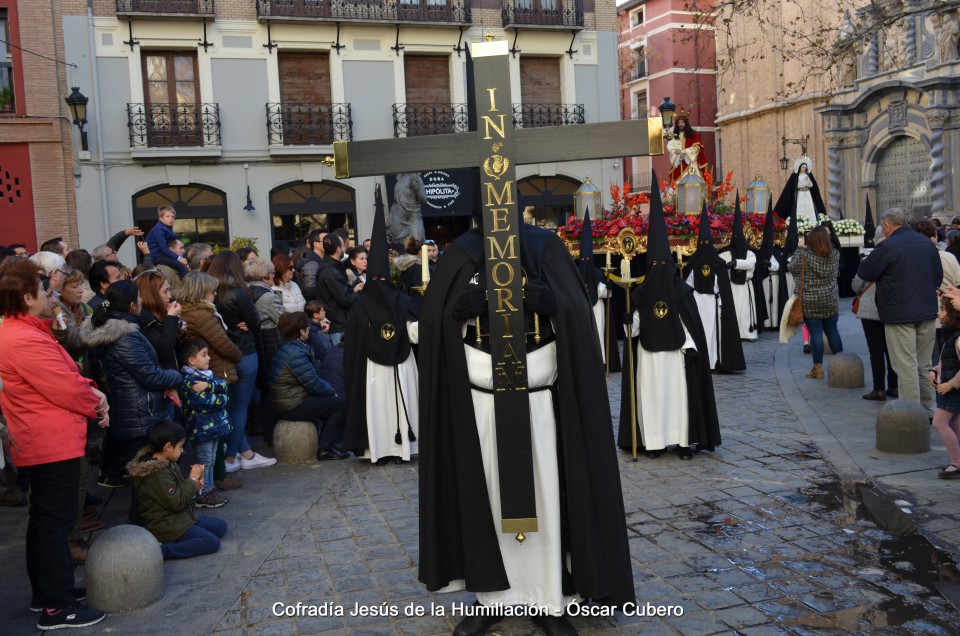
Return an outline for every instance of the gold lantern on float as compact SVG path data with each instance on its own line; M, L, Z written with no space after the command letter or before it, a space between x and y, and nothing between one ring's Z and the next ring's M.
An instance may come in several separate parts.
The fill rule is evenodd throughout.
M771 194L769 185L761 179L760 175L757 175L754 181L749 184L747 188L746 213L765 213L767 209L769 199Z

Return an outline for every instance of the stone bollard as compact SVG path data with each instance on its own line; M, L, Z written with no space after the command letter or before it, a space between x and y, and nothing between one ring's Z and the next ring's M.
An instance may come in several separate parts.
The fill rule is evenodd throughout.
M160 544L148 530L134 525L122 525L103 531L89 549L85 567L88 602L90 606L109 613L116 613L139 609L161 600L164 595L164 565Z
M280 420L276 425L273 436L274 452L277 461L282 464L290 464L310 462L315 460L318 446L318 436L316 425L310 421L292 421Z
M876 427L876 449L885 452L904 454L916 454L928 452L930 448L930 425L928 412L919 404L908 400L895 400L885 404L878 415Z
M848 352L842 352L832 356L827 364L827 372L828 386L834 388L860 388L864 386L864 366L860 357L856 354Z

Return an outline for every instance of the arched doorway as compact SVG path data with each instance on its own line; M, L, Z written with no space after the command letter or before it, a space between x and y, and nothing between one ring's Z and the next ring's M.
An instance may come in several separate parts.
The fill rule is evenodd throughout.
M580 182L573 179L561 176L534 176L518 180L517 184L519 200L519 205L524 215L525 221L534 223L538 226L553 230L565 224L570 215L574 213L574 194L580 186Z
M312 229L320 229L328 232L344 226L355 235L356 221L356 203L353 189L337 184L323 181L311 183L297 182L278 187L270 192L270 209L273 241L284 241L293 246L300 245Z
M135 224L147 234L158 221L157 208L164 205L172 206L178 215L172 229L187 245L198 242L226 247L229 245L226 197L222 191L202 185L191 184L184 186L161 186L141 191L133 195L133 211Z
M899 207L916 219L930 214L932 204L930 192L930 155L923 143L912 137L902 136L893 140L880 154L876 172L877 194L877 209L879 214L892 207Z

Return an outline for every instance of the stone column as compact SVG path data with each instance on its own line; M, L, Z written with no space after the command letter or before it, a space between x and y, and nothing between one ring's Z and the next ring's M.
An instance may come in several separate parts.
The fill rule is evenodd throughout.
M944 215L946 207L946 190L947 192L943 136L945 123L949 118L949 112L944 110L928 110L924 115L928 129L931 131L931 147L930 151L931 163L931 215Z
M827 145L828 156L827 181L827 198L826 205L828 216L835 219L840 218L841 204L841 185L842 181L840 153L840 147L846 136L840 132L829 132L824 135L824 140Z
M864 59L864 74L867 76L871 76L877 74L879 68L878 57L879 46L878 37L876 34L868 38L866 53Z

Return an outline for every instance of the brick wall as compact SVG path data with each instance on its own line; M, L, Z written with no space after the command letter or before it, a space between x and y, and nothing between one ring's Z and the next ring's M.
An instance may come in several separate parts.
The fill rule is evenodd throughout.
M450 104L450 76L448 56L420 55L407 55L404 59L404 66L406 93L406 102L412 104L418 103L435 104Z
M280 94L282 102L305 103L312 104L327 103L331 102L331 88L329 54L325 52L298 53L278 51L278 59L280 82Z
M32 179L33 206L38 243L59 234L72 245L76 245L78 238L72 170L72 129L69 110L63 100L68 93L65 64L25 53L15 65L14 73L22 76L24 91L18 97L18 117L0 116L0 138L7 142L19 142L28 144ZM62 25L59 13L53 13L58 3L8 0L0 0L0 7L7 8L12 17L11 28L19 31L22 45L34 52L55 60L64 61ZM0 144L0 159L5 151Z
M556 104L561 103L559 58L553 57L520 56L520 79L523 104Z

